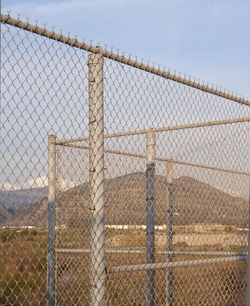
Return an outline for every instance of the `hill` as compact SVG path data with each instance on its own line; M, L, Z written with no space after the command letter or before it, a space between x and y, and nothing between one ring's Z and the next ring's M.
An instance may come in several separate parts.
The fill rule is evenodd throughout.
M233 196L202 182L190 177L183 176L173 181L174 191L174 225L202 224L217 224L246 226L248 215L248 204L246 200L242 198ZM145 173L134 173L105 180L105 202L106 224L145 224L146 216L146 180ZM86 183L70 189L64 192L58 192L57 197L57 225L64 225L72 227L89 224L91 220L90 193L89 183ZM10 223L22 225L46 226L47 222L47 200L43 198L43 201L37 202L36 205L32 205L10 219ZM167 212L167 182L165 176L156 175L156 179L155 188L156 192L155 213L155 224L166 224Z
M0 224L6 223L8 219L12 218L16 216L20 216L20 215L28 210L30 211L31 208L41 202L42 199L47 197L47 187L40 188L29 188L17 190L0 190Z

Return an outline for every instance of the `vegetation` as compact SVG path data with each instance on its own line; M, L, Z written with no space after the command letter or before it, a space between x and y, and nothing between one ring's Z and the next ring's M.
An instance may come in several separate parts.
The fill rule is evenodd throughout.
M12 305L16 306L23 305L47 305L46 297L47 283L47 252L46 248L47 242L47 231L39 229L0 229L0 305ZM220 264L208 264L200 266L178 267L174 268L174 304L183 306L192 305L221 305L225 306L234 305L246 305L246 262L233 262ZM88 253L75 254L69 253L62 253L57 256L57 305L89 305L90 295L90 258ZM116 273L109 273L113 265L119 265L141 263L146 262L144 253L132 254L121 254L113 253L106 256L107 269L108 273L107 281L107 295L108 305L132 305L137 306L145 304L145 285L146 271ZM111 229L107 231L106 239L108 248L112 240L119 236L123 237L117 240L123 248L135 246L142 248L145 244L145 237L140 230L134 230L128 231ZM157 270L155 274L156 288L156 305L166 305L166 270ZM84 240L84 234L80 237L75 236L69 231L72 243L82 241L85 248L88 240ZM191 249L186 243L179 244L174 247L183 250ZM156 255L155 262L165 262L166 255ZM178 256L175 260L195 259L190 256ZM204 246L204 249L212 250L212 247ZM231 249L238 250L240 249L236 246ZM67 235L64 228L63 233ZM205 257L194 257L200 259Z
M30 305L41 305L45 304L46 282L47 257L46 248L46 231L31 229L1 229L0 234L0 304L5 305L27 305L27 301L29 301Z

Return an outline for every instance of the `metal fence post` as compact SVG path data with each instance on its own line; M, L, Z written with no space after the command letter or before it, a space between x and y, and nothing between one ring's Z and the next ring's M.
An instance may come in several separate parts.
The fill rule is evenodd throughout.
M48 137L48 247L48 256L47 260L48 270L48 302L49 306L55 306L55 212L56 190L56 138L53 134Z
M166 241L167 247L167 261L170 265L166 270L166 305L168 306L172 306L173 304L173 269L171 265L173 261L173 207L173 198L174 194L173 179L173 162L171 161L167 161L166 167L167 183L167 237Z
M104 116L103 93L103 66L104 60L102 54L97 54L90 54L88 61L89 73L88 77L89 87L89 117L90 149L89 153L90 171L90 182L91 190L92 212L91 241L91 262L92 266L91 293L91 306L101 306L105 305L105 281L106 277L105 260L105 227L104 204Z
M250 225L250 180L249 182L248 200L248 245L247 262L247 305L250 305L250 233L249 229Z
M146 246L146 262L149 264L154 263L155 243L154 227L155 223L155 214L154 210L155 202L155 192L154 188L155 182L155 132L151 129L146 133L147 141L147 157L146 180L146 192L147 210L146 233L147 237ZM146 306L153 306L155 301L155 291L154 270L147 270L147 287Z

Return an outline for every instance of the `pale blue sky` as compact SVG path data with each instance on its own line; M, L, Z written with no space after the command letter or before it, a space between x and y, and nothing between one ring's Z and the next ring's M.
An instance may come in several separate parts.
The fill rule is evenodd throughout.
M55 26L55 31L63 30L86 38L96 44L107 45L152 61L214 83L250 97L249 77L250 59L250 0L226 1L164 0L82 0L32 1L2 0L3 12L10 10L13 17L20 13L20 18L25 20L27 15L33 24L37 19L40 25L47 23L47 27ZM3 115L2 149L5 154L0 165L4 170L0 175L0 183L7 184L15 188L29 184L33 187L47 175L47 138L49 134L56 134L59 139L84 136L88 136L87 69L87 53L75 48L67 48L63 45L5 25L3 29L2 51L2 60L9 59L2 69ZM202 121L250 116L250 109L241 105L213 97L206 99L204 93L179 86L170 87L169 82L140 71L140 79L134 78L136 70L127 66L120 70L115 62L107 61L105 84L105 129L107 133L116 131L142 129ZM246 123L235 127L197 130L196 132L167 133L159 135L157 153L166 157L245 171L249 171L249 142L245 141L249 135L249 128ZM132 150L141 153L145 151L144 135L141 141L131 139L107 142L107 146ZM88 161L79 163L78 157L70 162L63 179L76 181L80 178L75 169L87 174ZM225 175L225 179L219 176L217 182L212 174L204 175L204 180L224 184L226 177L230 180L222 186L224 190L234 190L239 187L235 182L242 182L237 176L231 177ZM120 165L115 173L110 167L112 175L121 175L126 171L136 171L130 162L128 168L122 166L126 160L120 161L113 158L114 165ZM242 183L242 191L248 191L248 185ZM62 151L63 158L68 158L66 151ZM140 163L140 171L144 171L144 165ZM57 61L63 55L65 59Z
M203 80L210 81L218 85L235 91L245 96L250 97L250 79L249 75L250 65L250 0L173 0L74 0L34 1L2 0L2 12L10 10L12 15L20 13L22 18L29 16L33 22L35 20L55 27L58 31L62 29L66 32L72 32L95 42L100 42L140 57L197 77Z

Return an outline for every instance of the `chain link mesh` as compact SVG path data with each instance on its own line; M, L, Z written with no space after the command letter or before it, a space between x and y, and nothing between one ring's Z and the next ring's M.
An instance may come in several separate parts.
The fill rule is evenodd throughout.
M246 305L247 276L249 186L250 178L250 104L248 100L154 68L99 48L80 43L75 40L5 16L1 25L1 122L0 225L1 243L0 258L0 304L7 305L202 305ZM52 146L48 146L49 135L54 135Z

